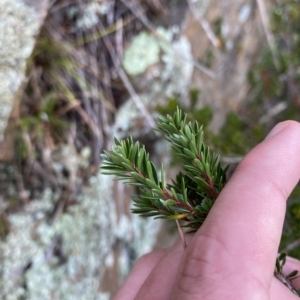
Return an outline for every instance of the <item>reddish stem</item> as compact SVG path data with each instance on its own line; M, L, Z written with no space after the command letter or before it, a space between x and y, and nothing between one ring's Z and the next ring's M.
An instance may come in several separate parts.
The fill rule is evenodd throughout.
M219 194L218 193L215 189L212 179L209 177L205 171L203 171L202 174L203 177L207 183L210 189L211 197L213 197L215 199L217 198ZM198 160L199 159L202 163L202 159L201 154L197 154L196 156Z
M193 212L193 208L192 208L188 205L181 202L172 195L165 189L164 188L163 193L166 198L166 199L170 199L175 201L177 206L188 210L189 212Z
M219 194L218 193L215 189L212 179L209 177L205 171L203 171L202 175L205 180L207 183L210 189L211 196L215 199L217 198Z

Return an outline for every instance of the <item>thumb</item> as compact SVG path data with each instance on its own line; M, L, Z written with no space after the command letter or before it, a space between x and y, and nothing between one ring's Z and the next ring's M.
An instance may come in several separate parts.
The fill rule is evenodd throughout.
M198 297L206 293L219 296L224 299L225 291L233 298L233 286L236 291L237 282L241 281L239 299L247 299L245 296L252 292L258 287L260 291L269 291L274 270L275 262L285 214L286 200L299 179L300 175L300 124L293 121L287 121L277 125L263 142L257 146L245 157L228 183L222 191L206 220L186 249L184 256L179 269L179 274L174 292L174 299L187 299L186 295ZM249 299L261 299L253 296Z

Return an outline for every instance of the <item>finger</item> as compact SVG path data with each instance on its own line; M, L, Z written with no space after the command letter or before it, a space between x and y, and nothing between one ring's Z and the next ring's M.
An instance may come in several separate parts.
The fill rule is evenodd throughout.
M289 257L287 257L286 260L286 262L283 268L283 272L286 276L287 275L296 270L298 272L297 276L292 282L293 285L296 290L300 288L300 277L297 277L300 276L300 261L296 259Z
M182 241L178 241L162 258L157 264L143 284L140 290L135 299L136 300L151 300L155 299L164 300L169 300L173 291L176 278L181 259L183 255L184 251ZM188 244L194 235L186 235L186 241Z
M161 249L163 250L158 250L145 255L140 258L136 263L133 269L130 274L125 281L115 297L114 300L130 300L134 299L137 293L145 280L152 270L165 254L167 250Z
M251 276L257 280L257 285L269 287L273 275L274 267L284 219L286 200L292 190L300 178L300 124L293 121L287 121L277 125L263 142L257 146L245 157L228 183L222 191L205 222L198 231L186 250L180 270L181 275L178 279L178 286L189 286L195 288L195 293L199 292L199 283L204 278L213 277L217 274L221 274L222 269L227 271L226 276L231 277L235 274Z
M299 300L299 296L296 295L292 292L283 284L280 281L274 277L273 279L272 277L270 292L270 299L273 300L297 300L297 299Z

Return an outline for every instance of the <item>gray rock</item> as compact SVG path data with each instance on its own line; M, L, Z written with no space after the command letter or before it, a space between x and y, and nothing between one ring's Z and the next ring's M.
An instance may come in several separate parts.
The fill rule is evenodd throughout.
M47 213L52 208L53 195L50 191L46 191L43 197L28 204L24 210L9 217L11 229L5 243L0 243L1 263L0 267L1 279L3 286L0 290L0 299L17 299L21 297L32 300L47 299L110 299L109 284L114 285L122 281L132 267L133 260L152 249L161 223L155 220L143 219L136 215L132 216L122 211L122 205L125 209L126 193L122 193L120 204L114 201L117 186L111 177L99 175L90 179L90 187L86 188L84 194L79 203L60 216L53 225L47 224ZM105 286L100 284L109 276L105 271L114 265L118 270L116 278ZM114 256L114 250L119 246L118 256ZM26 281L26 290L23 286Z
M28 0L25 2L21 0L9 1L11 0L1 0L0 5L0 86L0 142L3 138L3 134L7 124L7 121L12 109L14 101L17 101L18 93L25 79L24 75L27 61L32 52L35 42L35 38L38 33L46 12L47 5L49 0L32 1Z

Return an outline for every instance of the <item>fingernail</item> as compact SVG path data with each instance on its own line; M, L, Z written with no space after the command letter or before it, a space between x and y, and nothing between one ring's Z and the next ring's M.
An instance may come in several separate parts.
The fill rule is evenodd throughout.
M280 132L288 125L288 121L284 121L286 122L281 122L276 125L270 132L265 139L266 140L274 136Z

